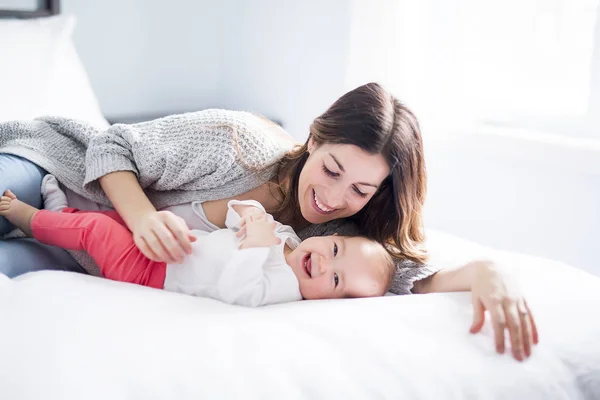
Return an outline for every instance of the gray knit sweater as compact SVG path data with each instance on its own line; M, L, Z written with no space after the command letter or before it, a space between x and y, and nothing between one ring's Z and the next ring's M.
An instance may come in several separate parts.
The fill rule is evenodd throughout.
M130 171L135 173L146 194L157 209L193 201L207 201L232 197L256 188L272 177L275 168L269 167L289 150L289 142L278 140L279 135L264 135L266 130L277 129L273 124L253 114L244 112L212 109L197 112L175 115L147 122L129 125L116 124L103 132L84 122L64 118L46 117L30 121L0 122L0 152L21 156L37 164L55 176L65 186L88 199L110 206L111 204L98 183L100 177L115 171ZM409 293L414 281L424 278L435 272L435 268L406 261L399 264L392 291L398 294ZM328 224L309 227L298 233L301 238L335 233L354 234L358 232L357 227L346 221L334 221ZM73 252L74 257L90 272L97 274L98 270L89 257Z

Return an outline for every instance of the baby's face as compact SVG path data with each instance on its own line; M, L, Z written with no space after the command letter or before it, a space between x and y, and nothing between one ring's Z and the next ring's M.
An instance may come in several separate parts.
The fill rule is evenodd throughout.
M328 236L324 237L313 237L304 241L285 258L299 280L299 285L302 296L306 299L317 299L355 297L370 297L383 295L386 289L389 269L386 261L384 248L376 242L360 237Z

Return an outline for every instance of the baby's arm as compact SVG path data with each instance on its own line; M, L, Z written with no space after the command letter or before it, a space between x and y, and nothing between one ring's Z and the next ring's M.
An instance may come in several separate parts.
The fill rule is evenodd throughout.
M239 203L231 204L231 208L239 215L242 221L255 220L265 220L272 219L266 212L260 203L254 201L253 200L251 204L249 201L244 201L243 203Z
M226 228L236 231L239 231L248 219L267 219L268 215L263 207L259 202L252 200L241 201L235 200L228 201L228 209L225 222Z
M275 236L275 228L283 225L274 222L271 216L267 214L261 204L255 201L237 201L233 200L228 203L229 208L226 219L226 227L239 233L245 233L245 237L242 241L240 250L235 252L225 267L218 283L218 291L220 299L228 303L249 306L255 306L297 300L301 299L297 286L297 282L293 274L285 269L263 269L270 252L269 247L280 243L280 239Z
M261 204L253 200L245 201L239 201L233 200L228 203L229 209L226 218L226 227L237 232L237 236L241 238L240 249L262 247L268 247L282 243L280 239L276 237L275 232L276 224L273 219L264 209Z

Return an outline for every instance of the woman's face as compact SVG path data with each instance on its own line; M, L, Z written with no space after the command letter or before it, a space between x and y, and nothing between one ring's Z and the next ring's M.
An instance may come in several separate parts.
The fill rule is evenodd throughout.
M317 224L352 216L362 209L374 195L385 178L389 175L390 169L383 156L370 154L353 145L333 145L327 144L317 145L310 139L308 147L310 154L300 174L299 181L298 196L302 215L309 223Z

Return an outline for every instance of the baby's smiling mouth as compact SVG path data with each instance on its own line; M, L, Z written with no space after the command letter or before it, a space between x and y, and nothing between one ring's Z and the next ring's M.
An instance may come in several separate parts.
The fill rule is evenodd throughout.
M312 278L312 268L311 253L307 253L303 259L303 267L308 276Z

